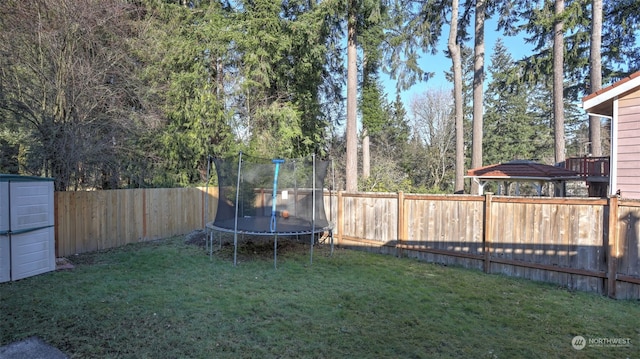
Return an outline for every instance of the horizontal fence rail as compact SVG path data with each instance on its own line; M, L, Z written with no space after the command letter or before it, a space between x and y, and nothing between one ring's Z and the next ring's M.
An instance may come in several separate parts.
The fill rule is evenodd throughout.
M640 299L640 202L616 198L594 199L521 197L453 195L425 195L397 193L353 193L325 191L324 203L328 218L334 223L333 232L337 244L345 247L415 258L426 261L459 266L557 284L571 289L595 292L623 299ZM130 243L182 235L203 227L215 217L218 196L216 188L178 188L174 189L142 189L55 193L57 256L63 256L120 246Z

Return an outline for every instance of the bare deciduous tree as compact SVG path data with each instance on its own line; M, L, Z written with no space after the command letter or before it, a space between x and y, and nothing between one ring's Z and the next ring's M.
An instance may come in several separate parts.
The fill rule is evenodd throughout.
M112 187L117 185L119 161L130 132L140 128L134 120L141 109L135 87L131 82L131 62L127 45L135 30L130 24L135 8L121 1L73 0L59 0L15 1L11 0L0 3L0 73L0 109L5 118L11 118L13 126L29 133L29 142L22 145L28 148L31 161L21 163L25 171L54 177L56 190L66 190L73 186Z
M428 170L428 180L425 185L431 188L441 188L448 173L455 163L452 159L455 147L455 120L452 114L451 99L451 92L444 90L430 90L413 98L410 107L412 118L413 134L423 145L426 150L422 162Z

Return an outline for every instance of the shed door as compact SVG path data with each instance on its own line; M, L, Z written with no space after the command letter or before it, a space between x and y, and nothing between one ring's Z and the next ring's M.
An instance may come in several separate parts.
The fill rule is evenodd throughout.
M11 204L10 217L10 228L12 233L31 230L54 225L53 182L47 181L35 181L33 182L10 182L10 198Z
M49 181L18 181L10 183L10 198L11 204L10 219L11 233L10 237L11 259L11 279L16 280L55 270L55 259L53 195L53 182Z
M54 235L54 231L53 227L49 227L20 234L11 234L11 280L17 280L55 270Z
M0 234L0 283L10 281L11 259L9 241L9 236Z

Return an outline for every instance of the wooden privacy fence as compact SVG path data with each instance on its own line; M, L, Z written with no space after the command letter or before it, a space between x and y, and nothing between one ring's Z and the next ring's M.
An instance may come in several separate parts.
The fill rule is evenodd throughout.
M204 188L174 188L172 189L139 189L74 192L58 192L54 193L56 252L56 256L64 256L120 246L130 243L164 238L188 233L199 228L204 228L205 216L213 218L217 204L217 188L209 188L209 197Z
M617 298L640 299L640 262L639 258L640 202L620 200L616 198L604 199L498 197L490 194L483 196L356 193L338 193L336 237L339 245L417 258L427 261L479 269L489 273L497 273L559 284L572 289L597 292Z
M397 193L352 193L338 192L331 196L325 191L325 206L328 217L335 223L334 234L337 245L416 258L427 261L460 266L558 284L572 289L597 292L617 298L640 299L640 202L616 199L599 199L555 198L452 195L424 195ZM218 195L216 188L179 188L175 189L140 189L85 192L55 192L55 227L57 256L63 256L119 246L129 243L181 235L203 227L214 218Z

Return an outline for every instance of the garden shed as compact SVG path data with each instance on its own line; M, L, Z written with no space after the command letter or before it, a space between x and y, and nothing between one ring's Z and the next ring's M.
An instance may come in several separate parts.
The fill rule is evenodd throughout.
M639 71L588 96L583 99L583 108L589 114L611 119L611 142L608 196L619 193L622 198L635 199L640 199L640 149L640 71Z
M55 270L54 205L54 188L53 179L47 178L0 174L0 282L20 279L50 271Z

